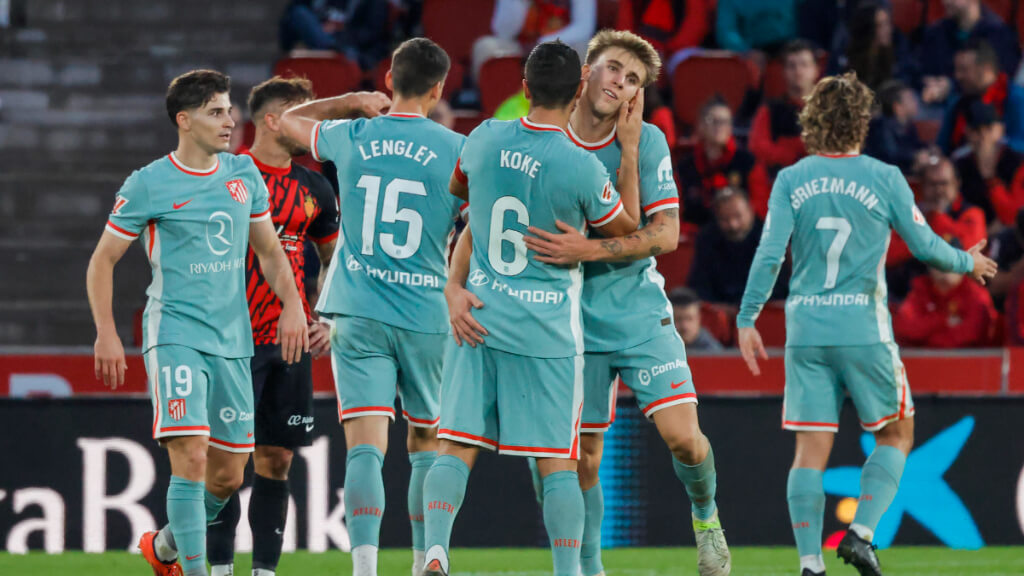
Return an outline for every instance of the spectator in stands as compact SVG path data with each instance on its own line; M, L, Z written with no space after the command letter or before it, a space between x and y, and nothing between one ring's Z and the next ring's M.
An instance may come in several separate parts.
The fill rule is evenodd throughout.
M913 82L917 73L917 67L908 39L892 25L891 8L886 4L870 1L860 4L855 10L848 29L844 27L832 46L829 73L834 74L849 70L856 71L860 80L876 91L888 80L899 79L909 83Z
M677 143L677 139L675 122L675 118L671 107L665 104L656 84L651 84L644 88L644 121L649 122L661 130L665 137L670 149L674 148Z
M756 50L772 53L776 52L787 41L796 36L796 0L718 0L716 22L716 39L719 47L736 52L745 52Z
M781 169L794 163L807 154L801 137L801 130L797 120L805 98L813 88L817 80L819 72L813 48L807 41L793 40L786 45L782 52L786 90L786 94L780 99L768 101L759 108L752 123L749 141L750 149L758 160L764 164L773 178Z
M687 350L695 350L718 351L723 349L722 345L707 329L702 326L701 311L701 302L696 293L692 289L684 287L678 287L671 292L669 298L673 306L673 316L675 327L683 341Z
M300 44L310 49L321 50L334 50L343 54L351 60L358 63L363 70L369 70L389 54L390 43L388 2L373 0L291 0L279 24L280 45L283 51L288 52Z
M882 85L877 94L881 107L882 114L872 120L869 130L864 152L869 155L887 163L896 165L906 174L916 173L927 161L931 153L920 139L914 121L918 113L918 102L916 94L911 87L899 80L890 80Z
M1024 281L1024 208L1017 213L1015 225L1004 230L991 238L989 246L989 257L996 261L999 269L996 275L988 284L989 291L998 307L1002 309L1003 300L1013 288Z
M932 229L943 230L957 239L963 246L970 247L987 238L987 230L985 214L982 209L964 200L960 192L960 181L951 161L943 157L936 157L922 168L922 185L919 206Z
M930 267L928 273L913 279L910 293L899 307L894 319L894 332L901 345L937 348L956 348L984 346L990 342L995 320L998 316L990 295L982 286L959 274L943 272ZM955 246L959 248L959 241L949 233L945 237Z
M745 193L736 189L727 187L718 191L713 202L714 221L704 226L697 236L694 257L688 283L703 301L738 306L742 298L749 270L752 264L763 228L763 221L756 216ZM781 272L772 299L784 298L788 288L789 268L787 264Z
M948 154L964 144L967 119L967 112L976 101L991 105L1001 114L1013 119L1014 124L1006 127L1010 137L1018 139L1024 137L1024 116L1019 108L1024 107L1024 87L1009 83L1007 75L999 71L996 53L988 43L982 40L970 42L957 52L955 58L956 63L955 74L960 93L953 98L945 115L937 143Z
M684 49L701 45L709 31L708 7L705 0L619 0L619 9L616 24L617 29L632 31L649 41L662 55L663 61L668 62L672 60L672 55Z
M692 153L683 156L678 166L676 175L681 191L684 219L699 226L706 224L713 219L712 204L717 192L728 187L747 190L756 213L763 217L767 210L767 202L770 191L767 173L750 152L739 146L733 133L733 117L728 104L717 95L704 105L699 114L696 129L697 140Z
M947 16L925 30L920 50L921 66L924 75L922 97L926 103L944 102L951 91L951 78L954 74L954 54L968 44L980 40L986 40L997 54L997 68L1008 74L1014 74L1020 55L1017 34L979 0L943 0Z
M1003 144L1004 127L994 107L976 101L966 112L966 137L969 147L963 150L956 161L956 167L962 182L962 188L965 199L985 210L987 220L990 224L997 220L1004 225L1013 225L1019 208L1024 207L1024 157Z
M528 52L537 44L558 39L576 49L582 60L585 56L588 42L596 31L597 13L597 0L496 0L492 21L492 35L479 38L474 44L472 52L472 72L474 78L479 78L480 69L485 61L492 58L510 56L520 56Z
M429 118L451 130L454 129L455 123L455 117L451 107L447 101L443 99L441 99L430 113Z

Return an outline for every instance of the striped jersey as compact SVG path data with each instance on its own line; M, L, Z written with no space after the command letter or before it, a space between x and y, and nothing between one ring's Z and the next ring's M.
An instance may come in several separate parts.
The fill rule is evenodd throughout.
M752 326L772 289L791 237L793 268L786 305L787 346L856 346L893 342L885 276L885 260L892 227L902 236L915 256L933 267L963 274L973 270L971 255L952 247L933 232L914 202L914 196L899 169L865 155L809 156L780 172L770 197L769 210L737 318L738 327Z
M584 353L581 307L582 275L581 266L563 267L538 262L526 248L523 237L530 226L557 233L556 219L580 229L608 224L624 209L605 167L592 154L575 145L559 127L534 123L525 118L511 121L486 120L468 138L456 169L456 177L469 184L469 208L473 247L467 286L485 305L472 313L490 333L484 338L488 347L528 357L555 358L570 357Z
M250 223L270 218L267 187L250 157L221 153L216 156L216 164L205 172L186 167L172 153L132 173L118 192L106 228L108 232L127 240L141 238L152 269L152 280L147 290L148 299L143 318L143 352L157 345L173 344L186 346L208 354L229 358L251 357L253 353L253 340L246 298L245 272Z
M671 305L664 291L664 279L657 270L654 257L629 262L588 262L584 264L584 281L582 303L585 332L585 347L587 352L607 352L624 350L675 330ZM679 203L669 148L663 133L652 124L644 123L639 144L639 186L642 226L654 213L668 209L678 209ZM621 149L614 130L606 139L596 143L585 142L574 133L570 125L569 135L576 144L593 153L604 166L616 186L621 157Z

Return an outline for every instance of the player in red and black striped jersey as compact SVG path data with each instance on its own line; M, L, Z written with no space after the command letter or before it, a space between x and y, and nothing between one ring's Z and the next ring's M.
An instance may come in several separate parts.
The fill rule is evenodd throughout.
M271 290L251 250L247 262L247 291L255 349L252 368L255 413L237 416L255 418L254 478L249 510L249 519L253 534L253 574L273 576L281 553L289 493L287 479L295 447L311 444L314 423L312 393L312 357L329 349L329 327L314 320L311 311L321 284L308 292L304 287L305 243L307 237L315 243L321 262L321 281L332 257L339 229L337 194L323 176L293 162L292 157L308 152L301 145L279 132L279 116L290 107L313 99L309 80L275 77L253 88L249 98L249 107L256 129L254 144L246 153L252 157L269 190L272 221L291 265L310 327L310 349L297 364L284 364L276 341L277 323L281 313L281 302ZM233 574L234 537L240 514L240 505L236 494L208 529L208 554L213 576ZM315 295L312 302L307 301L307 293Z

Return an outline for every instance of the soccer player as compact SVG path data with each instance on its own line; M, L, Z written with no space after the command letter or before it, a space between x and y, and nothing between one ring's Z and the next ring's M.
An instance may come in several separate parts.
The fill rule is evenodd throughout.
M254 87L249 94L248 107L256 129L254 142L248 151L268 188L272 222L290 263L309 328L311 353L304 353L296 365L283 362L275 337L283 304L272 291L251 250L247 262L247 289L255 352L250 364L253 380L255 442L253 483L248 516L253 535L252 576L273 576L281 554L289 498L288 475L295 447L311 445L314 425L312 394L312 357L328 348L329 330L326 324L312 321L304 283L304 247L307 236L315 242L322 266L322 279L333 254L338 232L338 212L336 195L325 177L291 161L309 150L281 133L281 114L290 107L313 99L311 82L307 79L274 77ZM236 493L208 529L208 553L212 576L230 576L233 572L234 539L240 515L240 503Z
M529 258L523 239L528 227L555 231L558 220L578 230L587 225L610 237L636 231L639 211L636 176L641 109L634 109L632 119L619 129L623 148L619 179L624 191L621 200L598 158L572 143L566 132L570 114L580 91L581 68L578 54L560 41L539 44L526 60L524 88L531 108L527 118L513 121L487 120L470 135L452 177L451 192L470 202L469 235L459 241L447 290L476 307L473 332L467 336L456 313L466 308L449 305L456 339L469 345L449 346L445 360L440 431L441 453L427 475L425 486L426 516L427 576L448 575L451 528L464 496L470 471L481 448L512 455L536 457L543 485L543 515L551 543L555 575L578 576L585 507L577 474L578 436L583 396L583 335L580 310L582 275L579 265L553 266ZM624 118L631 111L625 106L613 109Z
M380 525L385 503L382 467L397 390L409 428L407 444L412 470L408 493L409 515L413 531L414 575L423 570L423 478L436 456L441 374L448 329L444 287L447 277L447 253L462 203L448 193L448 183L465 138L427 118L440 99L450 63L446 52L427 38L407 40L395 50L385 81L396 97L388 115L367 120L341 121L332 119L333 99L318 100L292 109L285 114L286 133L310 146L315 159L335 162L341 189L342 236L316 310L335 319L331 343L339 416L345 432L347 455L344 498L355 576L376 575Z
M98 334L95 346L95 374L113 389L124 383L124 350L116 332L112 310L113 268L134 240L141 238L153 271L143 323L145 362L154 411L153 436L168 450L172 474L167 494L168 525L159 531L143 534L139 547L156 575L206 576L206 523L214 518L242 481L245 463L253 449L253 403L249 357L253 355L252 333L245 300L245 260L250 243L272 289L283 301L277 336L284 362L297 362L308 347L306 321L292 271L271 224L267 189L250 157L227 154L232 126L228 77L214 70L196 70L173 79L166 95L167 112L178 133L178 149L131 174L118 193L105 230L90 261L87 278L88 294Z
M825 500L822 478L838 427L841 403L847 393L852 399L863 429L873 433L877 444L861 471L861 496L853 522L837 548L838 555L864 575L881 575L879 562L871 543L877 523L896 495L906 459L913 442L914 407L905 371L892 336L884 268L891 227L906 241L914 255L934 268L970 275L982 284L996 273L996 264L981 254L984 240L966 252L951 247L931 231L899 169L860 154L870 119L874 94L851 73L821 80L811 93L800 116L802 138L812 155L781 171L771 194L765 228L749 277L737 321L741 352L754 376L760 374L756 356L767 358L755 321L772 288L792 236L793 269L787 306L786 380L782 427L796 432L796 451L787 486L787 499L803 576L817 576L826 573L820 548Z
M730 555L717 512L715 463L710 443L699 427L696 394L683 343L674 326L671 305L663 289L665 281L656 269L655 255L676 249L679 232L679 203L669 149L663 134L653 125L644 123L639 146L639 178L643 228L621 239L587 239L579 230L560 222L558 235L532 227L524 242L540 261L560 265L585 261L582 306L586 353L584 373L585 387L579 474L586 507L586 520L581 555L584 576L603 574L601 559L601 523L603 515L603 495L598 475L603 449L603 434L612 424L618 377L633 391L645 416L652 420L672 454L673 467L690 498L700 575L713 576L730 574ZM590 41L584 71L587 85L569 121L569 137L579 146L594 153L614 179L620 162L620 148L615 135L621 103L642 97L643 88L657 79L662 61L650 43L627 31L603 30Z

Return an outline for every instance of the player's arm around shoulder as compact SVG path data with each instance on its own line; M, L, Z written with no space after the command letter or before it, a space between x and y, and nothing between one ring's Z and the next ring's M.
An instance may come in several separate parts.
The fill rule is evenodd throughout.
M313 156L319 160L323 157L317 153L317 141L320 123L326 120L364 117L373 118L391 105L390 99L381 92L355 92L334 97L315 100L298 105L284 112L280 119L280 129L285 135L313 151Z

